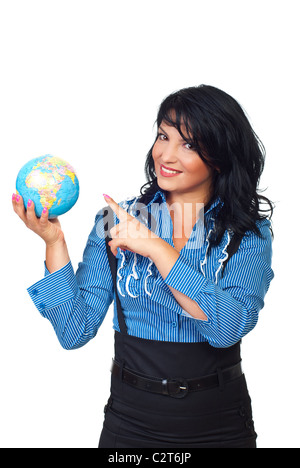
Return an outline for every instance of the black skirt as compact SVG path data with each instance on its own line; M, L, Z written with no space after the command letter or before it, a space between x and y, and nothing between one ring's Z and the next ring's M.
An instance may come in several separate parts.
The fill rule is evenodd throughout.
M216 373L220 376L219 384L213 387L189 393L183 398L174 398L170 396L141 390L124 382L121 377L112 375L111 386L111 394L105 409L105 418L98 448L251 448L256 448L256 435L252 418L251 402L244 375L225 383L222 379L222 370L240 362L240 343L229 348L221 349L212 348L208 343L177 343L146 340L115 332L115 360L125 368L133 370L140 375L161 379L179 378L186 379L196 378Z

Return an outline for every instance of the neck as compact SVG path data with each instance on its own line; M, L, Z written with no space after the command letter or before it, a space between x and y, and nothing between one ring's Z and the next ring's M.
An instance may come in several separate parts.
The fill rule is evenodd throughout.
M210 198L197 198L197 199L189 194L183 194L177 195L169 192L166 198L167 204L168 209L172 220L174 229L174 233L177 237L187 237L188 238L194 226L203 212L203 208L208 202ZM187 235L183 236L181 233L183 229L186 234Z
M177 207L182 210L188 206L196 208L202 203L205 207L209 203L212 194L210 193L196 195L193 193L184 193L172 192L168 192L166 196L166 200L168 205L174 205L174 210Z

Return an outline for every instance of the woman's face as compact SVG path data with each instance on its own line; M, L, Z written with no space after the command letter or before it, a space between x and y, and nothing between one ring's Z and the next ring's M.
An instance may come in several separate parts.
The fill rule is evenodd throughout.
M190 198L206 203L210 200L212 189L212 181L213 169L203 162L198 153L194 150L192 146L184 140L176 128L167 124L163 121L158 130L158 136L153 148L152 152L158 184L160 188L169 192L171 196L178 195L189 194ZM183 135L187 133L182 131Z

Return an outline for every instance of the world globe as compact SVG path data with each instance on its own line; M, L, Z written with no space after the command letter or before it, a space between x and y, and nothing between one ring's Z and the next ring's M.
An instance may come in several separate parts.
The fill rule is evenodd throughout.
M67 212L74 206L78 199L79 195L79 182L76 174L72 166L63 159L48 154L31 160L24 165L19 172L17 177L16 186L17 193L21 195L23 199L26 208L29 199L34 202L36 215L40 217L44 208L48 208L48 215L50 220Z

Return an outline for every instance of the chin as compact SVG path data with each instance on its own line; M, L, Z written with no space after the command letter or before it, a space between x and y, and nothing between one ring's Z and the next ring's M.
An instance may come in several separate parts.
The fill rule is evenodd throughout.
M162 190L171 191L169 190L174 190L173 186L172 182L171 184L168 180L162 180L161 178L157 178L157 184Z
M159 187L161 189L167 192L182 192L182 185L180 184L174 184L171 182L157 179L157 184Z

